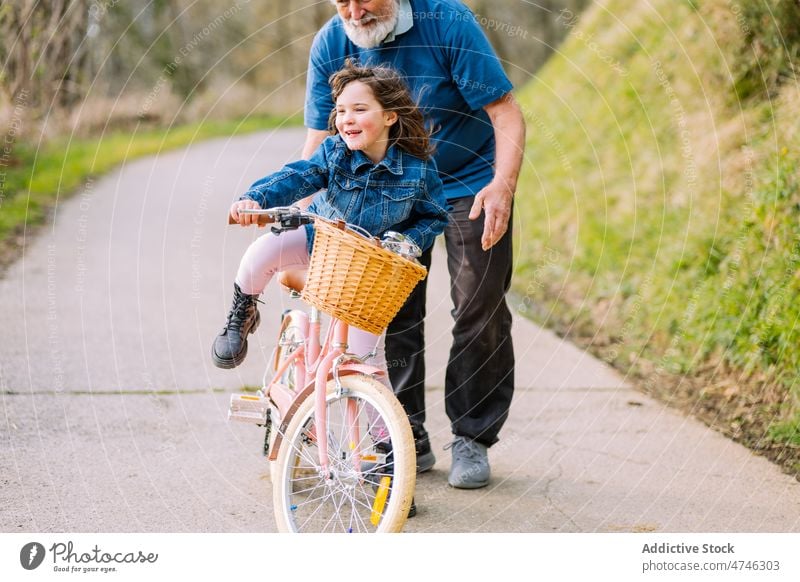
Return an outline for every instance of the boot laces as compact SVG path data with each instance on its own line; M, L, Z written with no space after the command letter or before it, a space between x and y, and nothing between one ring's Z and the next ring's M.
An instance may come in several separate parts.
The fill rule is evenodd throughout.
M244 322L248 319L248 311L252 309L257 309L257 303L264 303L256 296L242 294L234 298L233 305L228 315L226 328L239 330Z

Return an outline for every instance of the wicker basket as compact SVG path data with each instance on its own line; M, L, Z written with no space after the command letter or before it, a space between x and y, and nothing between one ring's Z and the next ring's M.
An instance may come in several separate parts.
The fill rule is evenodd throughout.
M303 300L324 312L360 329L376 334L381 334L397 313L417 283L425 277L427 272L423 266L399 256L376 245L375 240L371 241L338 227L329 221L317 218L315 222L315 241L302 296Z

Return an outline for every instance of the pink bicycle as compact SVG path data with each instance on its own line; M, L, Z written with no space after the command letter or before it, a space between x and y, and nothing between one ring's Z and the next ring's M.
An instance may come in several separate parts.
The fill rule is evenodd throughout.
M274 510L280 532L394 532L403 529L412 502L416 477L416 458L413 438L407 415L393 393L377 379L383 372L369 362L374 353L358 355L347 352L348 325L353 324L377 335L387 326L417 282L427 274L424 268L413 260L414 245L396 237L381 246L377 240L359 234L354 227L330 222L293 207L250 210L277 233L315 222L316 240L303 289L296 282L291 292L310 305L309 312L293 308L283 314L277 344L261 390L256 394L233 394L228 419L266 425L265 450L271 464ZM322 340L320 311L330 314L328 329Z

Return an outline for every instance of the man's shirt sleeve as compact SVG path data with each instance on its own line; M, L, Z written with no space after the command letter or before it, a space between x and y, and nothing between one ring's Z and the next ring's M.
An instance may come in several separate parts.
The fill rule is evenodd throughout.
M514 87L506 75L494 50L472 12L466 10L453 13L451 22L445 24L443 35L443 45L451 66L452 77L462 96L471 109L478 110L502 97Z
M316 35L310 51L307 75L304 115L304 125L310 129L323 130L327 129L329 115L333 108L333 103L328 79L331 73L331 57L327 47L329 40L329 26L326 26Z

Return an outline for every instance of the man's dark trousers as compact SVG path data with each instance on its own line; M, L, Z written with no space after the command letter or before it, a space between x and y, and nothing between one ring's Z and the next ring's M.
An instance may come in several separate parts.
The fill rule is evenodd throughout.
M505 299L512 273L512 250L511 219L505 236L488 251L483 251L480 242L483 231L484 215L474 221L467 218L475 197L470 196L449 201L453 207L445 234L454 318L453 339L446 375L445 408L455 435L471 438L489 446L497 442L499 431L507 418L514 387L514 357L511 333L511 316ZM424 333L426 278L417 286L388 329L386 340L386 353L392 385L412 424L422 424L425 420L425 396ZM430 269L432 252L429 248L419 260Z

